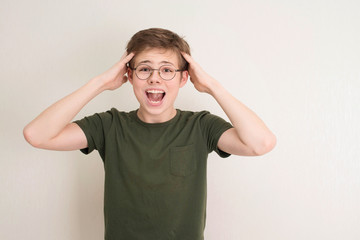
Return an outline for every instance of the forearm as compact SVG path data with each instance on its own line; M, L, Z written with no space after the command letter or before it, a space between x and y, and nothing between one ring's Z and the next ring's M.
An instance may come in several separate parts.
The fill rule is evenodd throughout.
M78 114L83 107L96 96L103 91L101 83L96 77L74 92L58 101L49 107L45 110L24 128L24 135L27 140L31 143L36 144L42 143L50 140L55 137L64 129L66 125L70 123L74 117Z
M214 81L213 85L209 93L213 96L218 103L226 114L233 125L241 142L245 145L249 147L254 152L261 155L263 152L267 152L268 149L272 149L276 142L274 134L270 131L264 123L256 114L237 99L228 92L225 88L221 86L218 82Z
M189 64L189 73L191 81L199 92L205 92L213 96L229 118L235 129L235 131L229 131L220 138L218 143L223 149L238 155L261 155L271 150L276 145L276 138L257 115L234 97L217 81L209 75L201 68L199 64L195 62L191 56L185 53L181 53Z

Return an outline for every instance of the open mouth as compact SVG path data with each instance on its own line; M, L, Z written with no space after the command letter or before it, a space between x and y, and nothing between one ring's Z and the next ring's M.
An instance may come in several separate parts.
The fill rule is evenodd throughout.
M160 104L163 99L165 95L165 91L156 89L157 90L153 89L149 89L151 90L147 90L146 93L148 99L151 104Z

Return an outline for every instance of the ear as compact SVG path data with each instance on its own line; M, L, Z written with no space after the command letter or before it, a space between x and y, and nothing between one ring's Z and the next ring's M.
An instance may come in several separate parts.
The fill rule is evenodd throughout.
M128 80L132 85L133 83L133 70L130 69L130 67L127 68L127 74Z
M186 83L188 79L189 74L188 71L184 70L186 71L182 71L181 74L180 84L180 88L184 86Z

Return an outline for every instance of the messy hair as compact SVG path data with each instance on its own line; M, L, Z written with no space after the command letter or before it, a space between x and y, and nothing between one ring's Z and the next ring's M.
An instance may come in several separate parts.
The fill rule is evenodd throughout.
M128 54L132 52L138 53L147 49L148 48L156 48L175 51L174 52L178 55L180 67L181 70L187 70L188 64L182 56L180 52L184 52L190 55L190 48L188 44L184 39L184 38L173 32L165 29L159 28L151 28L149 29L142 30L133 35L128 43L126 49ZM131 67L135 67L132 59L129 63Z

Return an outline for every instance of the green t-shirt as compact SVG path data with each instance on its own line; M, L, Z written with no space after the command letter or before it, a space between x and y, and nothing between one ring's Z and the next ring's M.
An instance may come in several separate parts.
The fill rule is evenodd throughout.
M80 150L87 154L97 149L104 163L105 173L104 206L105 228L105 240L163 240L167 239L178 240L202 240L205 226L206 212L206 175L207 157L210 152L215 151L222 157L226 157L230 155L217 148L217 143L223 132L232 127L230 123L206 111L194 112L177 110L176 116L167 122L150 124L141 121L137 115L137 111L120 112L114 108L109 111L91 116L75 122L79 125L84 132L88 142L88 148Z

